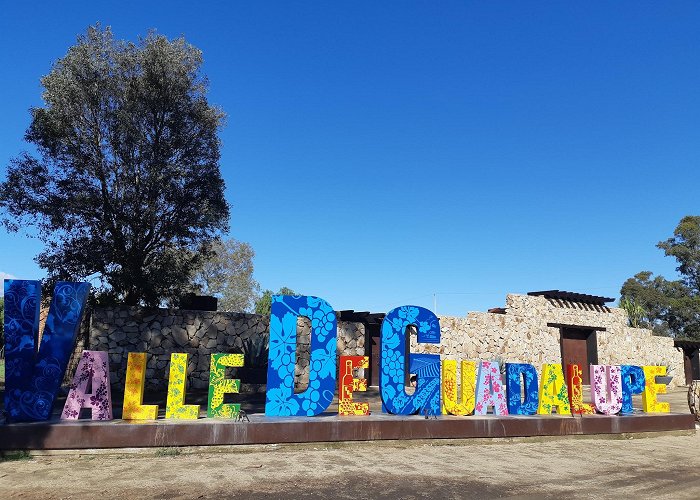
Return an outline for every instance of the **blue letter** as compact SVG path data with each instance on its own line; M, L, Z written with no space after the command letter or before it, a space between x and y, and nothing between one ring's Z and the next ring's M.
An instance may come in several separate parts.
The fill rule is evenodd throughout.
M629 415L633 413L632 395L643 393L645 388L645 376L644 371L641 366L627 365L621 365L622 393L622 407L620 413L622 415Z
M440 356L433 354L410 354L409 359L410 373L417 374L417 385L413 395L408 395L405 390L405 372L406 366L405 357L407 336L406 329L410 324L417 328L417 342L440 344L440 327L438 318L430 310L416 306L403 306L389 311L382 322L381 339L381 355L380 392L384 410L390 413L408 415L418 412L434 415L440 414Z
M322 299L315 297L273 295L271 311L267 387L265 413L270 416L315 416L326 410L333 400L336 384L337 362L336 356L337 346L337 329L336 316L330 305ZM296 360L297 316L305 316L311 320L309 379L309 385L306 391L300 394L294 394L294 376Z
M5 409L10 421L44 421L50 418L57 392L64 377L66 368L72 352L90 287L89 283L76 283L60 282L56 284L38 353L36 349L39 327L40 285L39 281L5 280L5 315L4 324L6 367Z
M507 390L508 410L509 414L532 415L536 414L539 402L538 387L538 379L536 370L534 366L530 364L518 364L506 363ZM524 378L524 385L525 401L521 400L521 379Z

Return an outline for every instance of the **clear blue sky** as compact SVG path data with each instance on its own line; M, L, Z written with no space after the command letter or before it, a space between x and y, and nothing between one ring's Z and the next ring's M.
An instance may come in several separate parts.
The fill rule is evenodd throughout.
M221 166L232 208L231 234L256 249L256 277L264 288L288 286L306 294L322 296L336 308L379 311L410 303L431 307L437 292L438 313L458 315L504 304L505 294L555 288L617 297L623 280L646 268L673 277L675 264L654 246L670 235L681 216L698 213L700 138L700 5L696 2L504 2L310 2L178 2L91 2L6 2L0 20L2 91L0 98L0 172L26 146L21 139L29 121L28 107L41 105L39 79L89 25L98 21L111 26L118 37L134 40L151 28L170 37L182 35L203 51L211 87L210 100L228 113ZM39 242L0 232L0 271L31 280L44 275L31 258L40 250Z

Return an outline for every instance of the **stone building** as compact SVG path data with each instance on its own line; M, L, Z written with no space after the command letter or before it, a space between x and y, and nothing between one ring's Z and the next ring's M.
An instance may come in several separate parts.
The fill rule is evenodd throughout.
M674 378L672 385L678 382L683 383L683 353L676 349L672 338L656 336L649 330L629 327L625 310L606 306L605 302L612 300L601 297L557 291L548 291L524 295L508 294L505 306L485 313L472 311L465 317L441 317L441 346L419 345L411 338L412 352L439 353L443 359L496 359L506 362L532 363L539 371L543 363L577 363L584 367L590 364L606 364L667 365ZM588 383L588 370L584 369L584 384Z
M675 383L683 383L683 353L674 347L673 339L655 336L648 330L629 327L626 314L622 309L607 307L603 297L554 291L524 295L508 294L505 307L485 312L471 312L465 317L440 316L441 341L439 345L417 344L415 335L411 335L411 352L439 354L443 359L486 360L531 363L540 371L542 363L617 364L664 364L670 367ZM204 388L208 386L210 353L245 353L247 367L237 373L246 391L258 391L264 388L269 318L251 314L163 309L150 310L119 307L93 309L82 345L86 348L109 352L113 387L117 392L123 388L128 352L148 352L147 389L163 390L167 384L170 353L189 352L188 381L192 388ZM338 355L366 355L370 357L370 370L365 375L373 386L378 384L381 321L384 315L346 311L338 311ZM299 317L296 376L296 388L301 391L308 382L310 326L308 320Z

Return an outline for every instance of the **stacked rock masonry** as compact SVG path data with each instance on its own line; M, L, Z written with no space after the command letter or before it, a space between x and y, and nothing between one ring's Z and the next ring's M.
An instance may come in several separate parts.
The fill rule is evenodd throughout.
M207 388L209 383L210 355L214 353L244 353L249 342L256 340L265 344L269 338L269 317L254 314L160 309L151 310L122 307L109 308L97 308L92 311L89 342L90 349L109 352L111 382L116 390L123 390L128 352L146 352L148 356L146 379L146 390L163 390L167 387L170 356L174 352L188 353L188 386L197 389ZM297 324L297 357L295 384L297 390L303 390L308 383L309 361L310 321L300 317ZM364 328L361 324L338 322L338 355L364 355ZM265 390L261 384L251 384L242 377L242 391Z
M441 317L441 341L439 345L417 344L415 335L411 335L411 352L439 354L442 359L487 360L533 364L539 372L543 363L562 363L561 331L557 324L596 329L598 364L669 364L675 376L672 385L679 381L683 372L683 354L675 349L671 338L653 336L649 330L629 328L626 313L620 309L548 299L543 297L509 294L502 313L471 312L465 317ZM164 390L167 384L170 354L177 352L189 353L188 383L191 388L202 389L208 387L210 355L214 353L244 353L254 342L263 347L269 337L269 318L254 314L118 307L93 309L89 321L89 336L78 348L108 351L113 389L123 390L128 352L146 352L148 356L146 390ZM364 324L338 321L338 355L370 355ZM297 363L295 373L295 385L298 392L308 385L310 324L308 319L299 318L297 325ZM247 380L242 376L242 391L263 391L265 385Z
M683 372L683 354L674 347L673 338L656 336L649 330L629 327L626 312L620 308L598 307L574 302L553 300L538 296L508 294L504 314L494 313L471 312L465 317L440 317L441 329L441 345L418 345L414 335L411 339L411 351L419 353L439 353L443 359L499 360L503 362L528 363L536 367L539 375L543 363L562 363L560 327L548 325L570 325L575 327L596 329L598 363L614 365L622 364L645 365L663 364L671 366L671 374L676 375L670 386L681 380Z

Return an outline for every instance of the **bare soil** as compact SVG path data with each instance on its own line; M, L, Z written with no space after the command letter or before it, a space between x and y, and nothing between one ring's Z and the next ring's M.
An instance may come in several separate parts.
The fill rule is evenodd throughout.
M0 461L0 498L219 498L223 497L252 498L262 495L271 498L427 498L531 498L580 497L698 498L700 494L700 434L664 434L612 437L558 438L534 438L511 440L442 440L271 446L243 446L181 449L141 450L131 453L73 452Z

